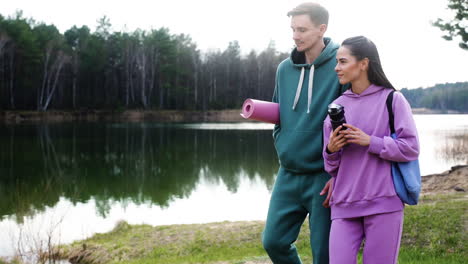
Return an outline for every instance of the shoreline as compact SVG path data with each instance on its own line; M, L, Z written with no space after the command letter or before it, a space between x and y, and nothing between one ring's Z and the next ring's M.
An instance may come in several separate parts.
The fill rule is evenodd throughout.
M460 192L464 193L468 191L468 164L453 166L448 170L441 173L433 174L426 175L421 177L422 183L421 195L442 194Z
M242 109L211 110L204 111L200 110L126 110L122 111L112 110L80 110L66 111L62 110L36 111L0 111L0 123L9 124L44 122L61 122L84 121L93 122L100 121L141 122L145 121L158 122L247 122L256 122L256 121L245 119L240 116ZM444 111L421 108L412 109L413 114L423 115L440 114L468 114L454 111Z
M60 245L51 252L38 252L43 257L52 256L63 261L62 263L111 263L116 260L123 260L123 263L128 263L135 259L139 259L150 254L155 248L160 248L177 251L174 258L169 258L171 254L162 254L161 257L168 257L167 262L160 263L180 263L175 261L185 254L186 250L201 246L205 247L208 240L211 244L224 243L221 249L216 247L209 252L212 255L220 250L225 253L231 248L239 246L245 248L240 255L240 259L232 260L227 252L225 259L205 262L192 262L186 259L187 263L230 264L234 263L253 264L271 264L261 248L259 235L264 225L264 221L256 221L229 221L200 224L177 224L160 226L140 225L131 225L122 221L117 223L113 230L105 233L97 233L87 238L67 244ZM417 206L407 206L409 220L415 217L425 217L432 221L433 217L426 214L429 212L438 212L443 220L447 218L445 205L449 203L456 203L463 207L468 198L468 164L454 166L442 173L426 175L422 177L421 203ZM415 247L418 252L428 241L419 241L421 235L415 235L419 233L423 234L427 232L408 232L404 233L403 240L405 251ZM307 228L303 228L300 239L296 244L301 248L307 250L308 233ZM446 226L446 230L442 231L436 228L441 235L456 232L443 221L440 226ZM17 263L4 258L0 257L0 263ZM422 212L414 216L410 215L415 210ZM419 229L426 228L427 223L420 225ZM433 210L433 206L440 206L438 210ZM305 255L305 260L310 260L310 256ZM251 252L251 247L257 247L255 251ZM138 250L132 249L136 243ZM456 208L455 212L460 212L460 208ZM407 221L414 224L419 221ZM117 259L112 256L118 255Z
M0 111L0 123L9 124L44 122L52 123L61 122L84 121L91 122L104 121L137 122L149 121L156 122L220 122L253 122L244 118L240 117L241 109L229 109L227 110L211 110L207 111L183 110L127 110L123 111L101 110L90 110L68 111L51 110L46 112L36 111Z
M145 263L194 263L227 264L237 263L248 264L272 264L260 244L264 221L226 221L202 224L169 225L163 226L131 225L125 222L120 222L108 233L96 234L89 238L66 245L62 245L54 252L56 257L60 259L66 259L71 263L110 263L114 262L133 263L140 260ZM422 264L432 260L436 263L463 263L459 260L464 258L463 250L464 240L458 229L466 225L466 218L462 212L468 197L465 192L468 188L468 164L455 166L442 173L424 176L422 182L421 199L418 206L407 206L405 214L405 231L402 236L399 263L408 263L408 259L414 260L421 258L420 261L410 262ZM311 262L313 258L309 254L309 233L306 220L295 244L304 262ZM116 244L127 245L126 250L116 249ZM135 245L141 245L139 251L130 249ZM194 256L185 257L188 252L194 252ZM220 251L222 256L210 258L205 256L216 256ZM155 250L160 254L147 253ZM433 245L438 245L434 251ZM428 259L423 259L424 254Z

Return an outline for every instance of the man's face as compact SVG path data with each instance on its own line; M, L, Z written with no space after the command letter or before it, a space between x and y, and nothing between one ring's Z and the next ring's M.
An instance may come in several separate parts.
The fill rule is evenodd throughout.
M310 19L308 15L304 14L305 15L300 15L292 16L291 21L291 27L293 34L293 39L297 48L298 52L306 52L316 46L322 39L324 33L326 29L326 25L322 24L323 25L315 25Z

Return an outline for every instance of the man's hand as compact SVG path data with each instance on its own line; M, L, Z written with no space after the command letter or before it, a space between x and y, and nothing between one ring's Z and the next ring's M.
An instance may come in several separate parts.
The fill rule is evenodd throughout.
M327 194L325 201L324 200L323 205L325 208L329 208L330 206L330 204L329 204L333 188L334 180L334 178L331 178L325 185L320 194L321 195Z

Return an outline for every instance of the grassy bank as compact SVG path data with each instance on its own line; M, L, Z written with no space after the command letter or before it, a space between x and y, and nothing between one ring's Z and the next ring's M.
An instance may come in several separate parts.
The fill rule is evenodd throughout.
M249 222L228 222L205 224L161 226L154 227L146 225L131 226L124 222L119 223L111 232L103 234L97 234L91 238L68 245L62 247L60 255L75 262L84 263L169 263L173 264L184 263L249 264L263 264L270 263L261 245L261 233L264 223L259 220ZM467 232L468 218L467 211L468 207L467 196L463 193L446 195L433 195L423 197L420 205L406 208L405 214L404 231L400 253L399 263L417 264L428 263L468 263L468 243ZM304 224L299 238L296 244L304 262L309 264L312 258L309 248L308 233L308 225Z

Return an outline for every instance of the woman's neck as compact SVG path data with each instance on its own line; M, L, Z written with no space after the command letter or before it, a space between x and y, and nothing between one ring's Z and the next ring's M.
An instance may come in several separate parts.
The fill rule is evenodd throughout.
M371 85L370 81L366 78L365 79L361 79L351 82L352 86L351 86L353 93L357 94L361 94L363 92Z

